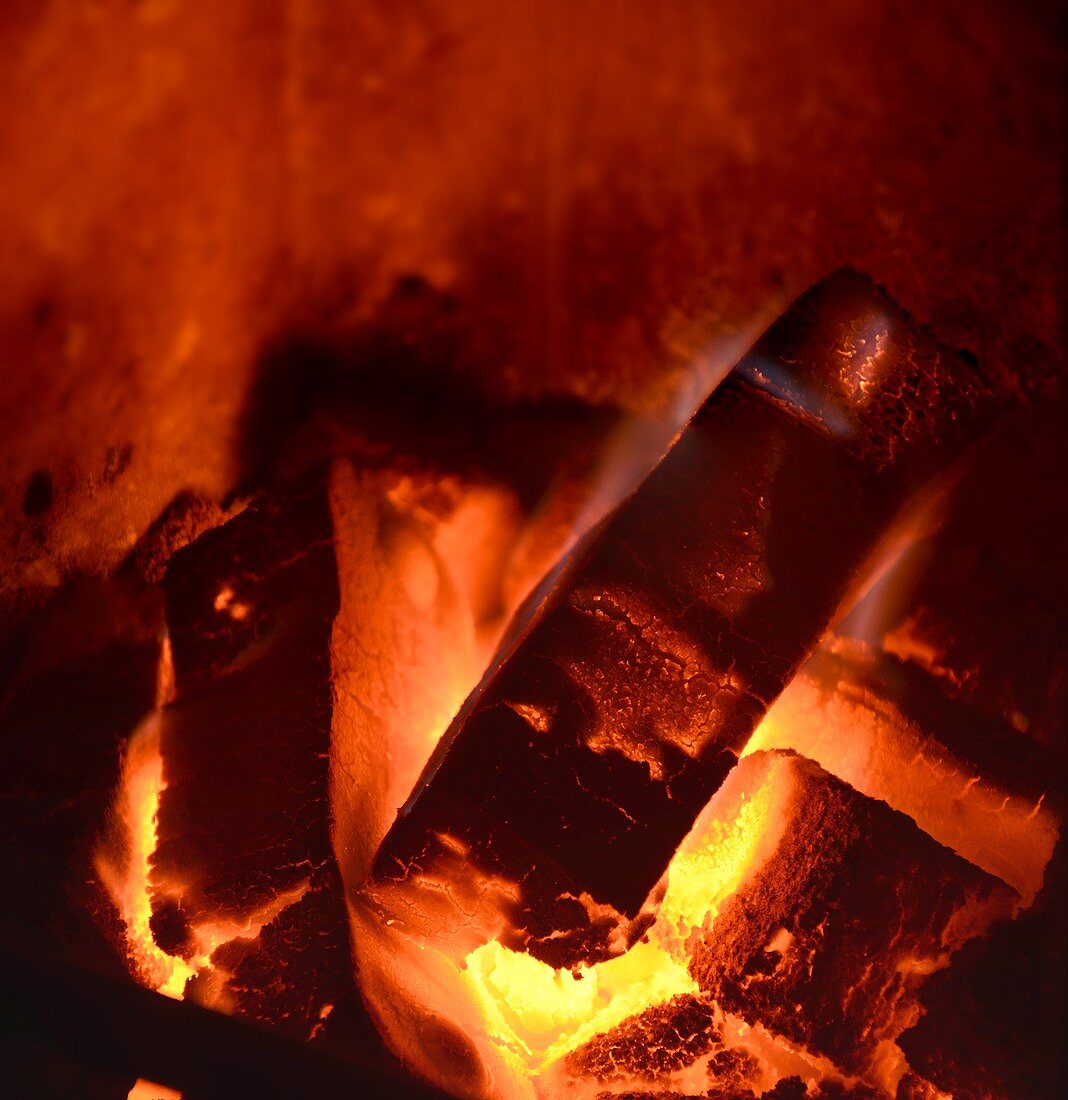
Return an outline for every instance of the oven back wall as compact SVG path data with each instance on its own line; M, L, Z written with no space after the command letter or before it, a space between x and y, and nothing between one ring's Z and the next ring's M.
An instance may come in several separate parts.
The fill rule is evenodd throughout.
M439 384L484 393L494 402L567 394L604 407L643 411L663 402L691 360L842 262L865 268L945 339L973 349L1005 386L1050 387L1062 365L1056 308L1064 277L1060 223L1063 101L1055 6L948 0L910 7L829 0L798 13L770 0L739 5L680 0L657 4L441 2L322 5L313 0L239 0L223 5L13 0L0 11L0 397L0 610L30 606L73 573L111 569L181 488L222 499L260 458L263 365L297 333L332 339L381 327L452 333L432 363ZM380 387L387 360L365 382Z

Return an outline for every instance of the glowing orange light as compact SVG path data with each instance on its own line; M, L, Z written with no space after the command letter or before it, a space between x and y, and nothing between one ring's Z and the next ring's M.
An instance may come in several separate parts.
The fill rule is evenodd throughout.
M161 951L151 932L152 896L150 885L151 861L157 845L157 815L160 795L164 787L163 764L160 748L160 714L153 711L129 738L122 765L116 811L126 833L128 848L117 853L103 847L96 855L96 868L125 925L128 951L138 977L148 986L174 998L180 998L195 969L182 959Z
M126 1100L182 1100L182 1093L163 1085L144 1079L139 1078L129 1092Z
M194 915L189 924L193 948L187 957L174 956L158 946L151 928L153 898L160 894L180 901L180 885L164 890L152 884L152 860L158 843L157 820L160 797L165 787L164 763L160 748L160 711L153 711L132 734L125 749L114 811L121 827L122 843L100 846L95 855L95 867L125 926L126 946L134 973L145 985L175 999L184 998L190 978L203 975L208 980L199 998L221 1009L230 1006L224 985L229 975L213 966L216 949L237 939L253 939L284 909L302 898L309 888L308 880L282 892L241 919L220 919ZM161 674L161 693L166 690L167 677Z

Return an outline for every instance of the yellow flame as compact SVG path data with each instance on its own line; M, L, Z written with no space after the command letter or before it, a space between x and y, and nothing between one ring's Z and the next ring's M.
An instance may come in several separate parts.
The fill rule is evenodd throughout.
M138 975L145 984L173 998L181 998L187 981L196 971L184 960L166 953L155 942L150 925L152 913L150 881L151 861L158 842L157 817L160 796L165 785L160 747L160 713L152 712L129 738L122 764L116 811L128 834L128 849L125 860L104 848L96 853L96 868L125 925L128 951Z
M145 985L175 999L183 999L190 979L201 974L213 978L202 998L218 1008L230 1007L224 986L227 975L212 964L216 949L237 939L253 939L285 908L302 898L311 885L307 880L283 891L242 919L201 918L191 921L192 951L188 959L167 953L157 945L151 927L153 895L161 891L151 881L152 861L158 842L157 818L161 794L166 786L160 743L160 711L153 711L130 737L124 754L115 811L125 830L127 843L116 851L103 845L96 853L95 866L125 925L127 950L136 975ZM181 888L175 887L165 892L176 900L181 897Z
M735 802L728 791L726 813L716 808L724 804L717 798L701 817L674 857L667 873L667 887L655 921L646 937L619 957L575 971L559 970L493 940L471 952L464 961L466 985L484 1013L490 1038L511 1054L517 1069L534 1076L581 1045L632 1016L681 994L699 992L686 967L693 937L713 922L724 900L736 891L750 871L759 866L761 851L776 844L780 830L775 828L778 793L773 776L750 794L741 791Z

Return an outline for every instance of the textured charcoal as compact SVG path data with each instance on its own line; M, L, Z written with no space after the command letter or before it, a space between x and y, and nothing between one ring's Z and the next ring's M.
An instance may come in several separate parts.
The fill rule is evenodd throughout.
M154 704L160 647L158 635L162 612L159 595L118 581L94 579L72 584L57 593L24 636L19 660L0 702L0 769L5 778L0 803L0 909L35 933L51 936L64 951L70 947L72 894L93 910L101 901L92 885L91 849L101 833L118 775L120 746Z
M185 490L178 494L157 520L150 526L129 555L127 566L131 572L152 584L159 584L166 574L168 565L173 555L205 532L221 524L225 518L225 512L215 504Z
M634 1076L655 1078L686 1067L722 1044L721 1032L715 1024L715 1006L704 998L680 994L664 1004L652 1007L624 1021L609 1032L590 1041L568 1055L566 1070L576 1077L593 1078L602 1083Z
M749 749L785 748L809 757L857 789L907 814L927 833L968 860L1013 886L1028 904L1037 892L1058 836L1062 800L1058 782L1058 759L1054 752L951 690L945 681L916 665L847 638L827 637L783 693L751 741Z
M885 1091L869 1087L862 1082L847 1084L841 1081L827 1080L817 1084L810 1094L811 1100L885 1100Z
M780 1079L775 1086L762 1092L755 1092L747 1087L737 1071L739 1067L744 1074L747 1055L740 1051L724 1050L710 1062L709 1088L698 1095L662 1089L629 1091L621 1093L607 1091L598 1094L598 1100L870 1100L867 1091L823 1093L820 1085L810 1094L804 1081L799 1076Z
M161 797L155 875L164 882L173 877L187 886L186 907L237 916L271 900L278 890L291 889L308 878L310 865L322 863L329 855L325 793L331 705L328 643L337 603L336 577L325 498L311 491L295 501L257 503L223 526L209 531L173 557L165 583L175 678L175 699L164 709L161 743L167 785Z
M799 1077L795 1076L781 1079L774 1088L764 1093L761 1100L802 1100L809 1095L804 1081Z
M920 995L925 1013L917 1025L901 1036L900 1043L914 1071L956 1100L985 1100L992 1095L1020 1100L1041 1100L1062 1095L1068 1071L1065 1060L1066 986L1068 963L1064 931L1064 918L1068 885L1068 853L1062 840L1047 871L1047 883L1032 908L1012 922L994 929L988 938L964 947L949 970L932 975ZM918 1100L928 1100L924 1093L917 1092Z
M171 946L180 947L186 920L245 919L286 892L310 886L305 896L276 915L255 940L237 940L219 952L218 964L232 976L229 990L237 1013L286 1025L306 1036L324 1002L337 997L339 983L352 986L346 947L346 922L330 848L327 776L331 713L329 638L339 596L324 488L314 484L252 505L224 525L207 531L172 557L164 583L175 678L175 698L163 711L161 742L166 784L160 800L153 882L181 885L181 915L172 912L167 888L154 895L153 929Z
M0 762L9 781L0 801L0 826L4 835L29 851L67 861L99 827L116 780L119 746L154 703L159 643L115 641L95 651L78 655L20 680L9 692L0 709Z
M895 1100L942 1100L944 1093L929 1082L924 1080L915 1073L910 1071L905 1074L899 1083Z
M950 692L998 717L1018 732L1016 753L1026 753L1029 739L1065 753L1068 682L1068 523L1064 523L1064 470L1068 465L1068 409L1063 400L1024 408L1008 418L984 445L953 497L943 528L925 545L925 563L912 583L911 598L886 617L887 647L935 672ZM1026 640L1026 644L1005 644L1005 639Z
M301 1038L308 1038L325 1005L332 1006L352 992L349 940L343 908L339 903L341 887L335 868L329 867L319 874L307 893L272 920L254 940L237 939L217 950L214 961L232 976L227 984L242 1016L270 1026L294 1031Z
M907 817L859 793L800 756L775 752L746 756L727 786L750 792L767 783L786 798L781 838L723 906L691 958L690 971L706 994L751 1024L760 1024L813 1053L826 1056L848 1074L874 1081L876 1048L883 1039L892 1040L916 1018L916 991L929 971L968 939L1012 911L1016 892L933 841Z
M756 1058L744 1050L736 1049L725 1049L715 1053L709 1060L707 1070L710 1087L708 1096L741 1097L753 1092L748 1086L760 1075L760 1066Z
M807 293L778 321L706 403L649 480L573 557L502 663L455 720L380 852L375 869L375 896L420 932L419 881L451 879L475 869L520 885L501 934L506 943L559 967L594 961L622 948L621 930L637 913L702 806L719 785L763 713L822 633L901 506L983 428L990 414L988 393L968 363L942 350L863 275L841 271Z
M35 965L16 977L4 963L15 952L20 963L41 953L126 983L127 974L112 946L122 932L110 907L105 913L91 863L91 848L99 835L118 775L120 745L154 703L159 647L156 632L160 604L150 594L105 580L71 585L57 593L26 634L19 661L0 703L0 768L5 780L0 802L0 1059L4 1095L29 1100L73 1095L91 1100L123 1100L134 1078L113 1065L94 1064L86 1055L81 1018L56 1031L46 1012L34 1010L33 1000L44 984ZM66 987L51 999L66 1007Z

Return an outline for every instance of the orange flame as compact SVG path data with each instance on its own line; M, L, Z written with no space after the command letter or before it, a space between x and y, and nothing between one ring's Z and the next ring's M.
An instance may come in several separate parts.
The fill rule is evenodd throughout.
M533 1077L574 1049L639 1012L680 994L700 992L687 968L690 940L712 921L722 902L737 890L751 869L760 863L760 852L774 845L780 833L778 808L781 792L769 782L744 799L735 818L707 809L678 850L666 874L666 888L655 921L645 938L618 957L576 971L558 970L523 953L511 951L493 940L469 954L463 962L465 982L485 1013L489 1038L513 1054L516 1068Z
M492 939L456 958L456 936L447 929L433 936L415 937L382 922L371 904L357 897L350 903L355 947L364 991L396 1049L441 1087L465 1096L494 1096L514 1100L562 1094L591 1098L604 1092L603 1084L570 1072L567 1055L646 1010L701 991L687 969L692 949L719 911L781 841L788 790L779 772L772 771L756 789L730 780L702 814L677 851L661 884L656 918L645 937L616 958L574 971L557 969ZM746 1051L753 1059L754 1084L767 1089L783 1076L798 1074L809 1080L840 1076L827 1060L791 1048L775 1036L719 1013L725 1045ZM657 1085L692 1093L708 1068L697 1062ZM460 1034L470 1047L457 1050ZM641 1087L644 1079L635 1076L633 1086Z
M182 1093L166 1086L144 1079L139 1078L129 1092L126 1100L182 1100Z
M810 758L858 790L907 814L928 834L974 864L1005 881L1019 892L1026 907L1042 887L1046 867L1059 836L1059 822L1042 795L1034 798L1008 790L964 762L934 736L905 717L891 701L863 682L863 674L877 665L880 655L862 644L831 638L779 697L753 735L742 755L766 749L790 749Z
M128 847L117 854L105 848L96 853L96 868L125 925L128 954L138 978L148 986L174 998L181 998L188 980L196 970L184 960L164 952L156 943L151 930L152 894L150 883L151 861L158 843L157 816L161 792L164 788L163 763L160 747L160 713L156 711L147 717L130 737L123 759L115 811L126 832Z
M113 808L121 839L117 844L100 844L94 856L95 867L124 924L127 954L134 974L144 985L176 1000L185 997L190 979L202 978L198 999L223 1010L231 1007L226 985L230 975L212 962L217 948L238 939L254 939L278 914L304 896L310 886L308 880L282 892L241 919L194 916L190 923L192 950L187 958L167 953L157 944L151 926L154 899L161 894L178 901L183 895L180 883L162 888L152 882L153 859L158 843L158 814L160 798L166 787L165 766L160 743L161 707L173 694L173 673L168 641L162 647L157 687L157 709L150 713L130 736L123 755L118 788Z

